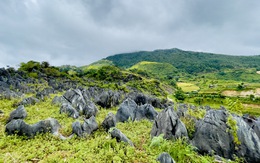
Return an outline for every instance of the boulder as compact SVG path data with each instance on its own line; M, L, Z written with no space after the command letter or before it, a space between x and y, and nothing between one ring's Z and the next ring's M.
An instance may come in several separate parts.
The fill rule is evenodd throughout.
M135 115L134 120L138 120L136 121L144 119L154 120L158 114L157 111L156 112L153 106L149 104L144 104L146 105L142 105L138 107L135 111Z
M63 103L61 107L60 108L60 114L64 113L68 114L69 117L75 118L75 119L79 117L79 112L73 107L68 103Z
M128 98L124 101L123 102L120 106L116 114L116 118L117 122L124 122L128 120L130 118L132 120L134 120L135 112L136 108L137 110L137 105L133 100Z
M260 162L260 148L259 125L258 121L254 120L249 117L242 117L233 114L232 117L236 122L237 127L237 131L236 133L240 144L235 144L233 135L229 132L226 132L231 128L227 124L228 117L232 115L225 110L208 110L204 118L196 123L196 127L194 137L192 141L192 144L197 147L198 151L201 153L213 153L226 158L233 159L233 155L237 155L239 157L243 157L248 162Z
M158 114L158 115L155 119L152 129L151 134L152 137L161 135L162 134L163 134L165 139L173 139L183 137L188 137L187 129L186 128L182 121L178 118L178 116L175 112L172 107L169 107L167 108Z
M133 146L133 142L132 144L131 140L128 139L119 129L115 128L111 128L109 132L110 132L112 138L116 138L117 142L121 142L122 141L127 143L131 145L132 146Z
M169 101L165 100L166 101L162 100L161 100L155 97L151 97L142 93L136 92L131 92L126 96L129 98L130 98L136 102L138 106L139 105L150 104L154 107L157 108L162 108L162 109L168 106L173 105L173 103L169 103Z
M8 123L13 120L16 119L23 119L27 117L27 113L23 105L20 105L19 107L11 112L9 117L7 121L7 123Z
M99 105L104 108L110 108L111 107L110 102L110 96L108 92L107 91L103 91L105 92L102 92L98 98L96 98L95 102Z
M143 105L147 103L149 98L150 97L148 97L143 94L139 93L135 96L134 100L137 104L138 105Z
M87 104L84 106L83 111L83 116L84 114L86 118L90 118L92 116L96 116L96 115L98 111L98 110L95 104L91 101L87 101Z
M32 125L26 124L23 120L19 119L17 119L13 120L6 125L6 127L5 132L9 135L18 134L16 135L22 136L26 136L30 138L35 136L36 134L41 133L45 133L49 132L57 136L59 128L61 127L57 120L52 118L48 118L48 119L40 121L39 122Z
M158 161L161 163L175 163L174 159L166 152L161 153L158 157L157 160Z
M63 96L66 100L70 102L70 103L74 108L78 110L78 112L83 112L83 108L86 106L86 102L84 98L80 89L75 89L73 90L71 89L67 91Z
M83 124L79 124L81 123L77 121L72 124L72 132L78 136L81 137L85 137L83 136L89 135L98 129L98 125L94 116L93 116L88 119L84 119L84 120Z
M109 112L105 119L102 123L102 127L107 131L111 128L116 126L116 119L115 115L111 112Z
M0 94L0 99L9 99L10 100L14 98L20 98L22 95L22 93L17 92L19 93L13 91L8 88L9 89L5 88L0 88L1 89Z
M88 134L89 136L94 130L95 132L98 128L98 123L97 123L95 118L96 117L92 116L88 119L84 119L84 123L82 125L83 132Z
M84 136L83 133L82 127L79 121L77 121L73 123L72 126L72 133L76 134L78 137L83 137Z
M233 142L233 138L231 134L227 131L229 127L227 126L226 121L227 123L228 112L224 110L208 110L204 118L196 123L195 131L193 141L192 139L192 144L196 147L200 153L213 153L223 157L231 159L233 154L234 154L235 146Z
M180 117L186 117L186 113L188 110L188 105L186 104L181 104L183 103L177 105L177 115Z
M1 81L2 76L0 79L0 85L1 89L9 89L11 87L5 82ZM2 78L2 80L3 80L3 79Z
M118 92L114 92L110 90L108 91L103 91L96 99L96 103L102 107L105 108L110 108L114 106L118 105L121 98L121 94Z
M24 98L22 101L17 104L18 106L21 105L27 106L31 105L35 105L35 104L40 102L37 98L33 97L27 97L29 98Z
M46 97L47 98L51 96L48 95L55 93L54 89L52 88L47 88L43 89L43 90L36 93L36 98L41 100L44 101Z
M55 96L52 101L52 104L56 105L60 105L60 106L64 103L70 103L62 96Z
M236 150L236 154L237 156L245 158L247 162L260 162L260 138L258 134L259 134L259 122L258 124L253 120L251 119L248 123L248 119L246 119L246 121L241 117L235 115L232 117L236 120L238 129L237 131L237 135L239 140L241 143L238 147L238 150Z

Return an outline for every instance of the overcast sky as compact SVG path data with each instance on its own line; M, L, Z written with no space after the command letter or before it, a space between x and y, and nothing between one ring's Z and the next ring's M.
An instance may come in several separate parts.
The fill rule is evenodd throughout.
M146 50L177 48L185 50L199 51L228 54L237 55L260 55L260 1L258 0L0 0L0 68L7 65L16 66L22 62L26 62L30 60L43 61L47 61L54 65L62 65L67 64L80 66L89 64L93 62L113 54Z

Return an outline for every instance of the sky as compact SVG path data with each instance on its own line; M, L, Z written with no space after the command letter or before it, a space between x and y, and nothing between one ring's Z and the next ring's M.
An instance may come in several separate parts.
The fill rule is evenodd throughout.
M121 53L145 50L150 51L158 49L165 49L176 48L193 51L199 51L235 55L260 55L260 0L143 0L0 0L0 67L10 66L17 67L22 62L33 60L41 62L46 61L55 66L64 65L74 65L79 66L86 65L111 55Z

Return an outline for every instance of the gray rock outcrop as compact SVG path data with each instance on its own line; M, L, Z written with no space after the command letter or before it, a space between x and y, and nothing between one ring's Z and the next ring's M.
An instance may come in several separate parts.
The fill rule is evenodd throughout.
M34 97L27 97L29 98L24 98L22 101L17 104L17 106L22 105L26 106L35 105L35 104L40 102L39 99L38 99Z
M48 119L40 121L39 122L32 125L30 125L26 123L22 120L21 119L17 119L13 120L6 125L6 127L5 132L9 135L18 134L16 135L22 136L26 136L29 138L33 137L37 134L41 133L45 133L49 132L55 135L58 135L58 131L61 126L60 125L57 120L52 118L48 118Z
M236 120L238 128L237 133L238 138L241 143L235 153L236 153L237 156L245 158L247 162L260 162L260 138L257 132L259 132L259 123L258 123L254 120L250 121L252 122L244 121L246 120L241 117L237 116L234 115L233 117L235 121Z
M81 125L79 121L74 122L72 125L72 132L78 136L81 137L86 137L84 136L89 135L98 129L98 125L94 116L93 116L88 119L84 119L84 121Z
M174 159L166 152L161 153L158 157L157 160L158 161L161 163L175 163Z
M17 106L19 107L11 112L9 117L7 121L7 123L8 123L13 120L16 119L23 119L27 117L27 113L23 105L19 105L21 106Z
M112 138L116 138L117 142L121 142L122 141L127 143L131 145L132 147L133 145L132 141L125 136L119 129L115 128L111 128L111 129L110 133Z
M115 115L111 112L110 111L102 123L102 127L107 131L111 128L116 126L116 119Z
M191 143L197 148L200 153L213 153L226 158L233 159L233 156L236 155L239 157L243 157L248 162L260 162L260 143L259 130L258 126L259 124L256 120L245 118L235 115L231 115L225 110L208 110L204 118L196 123L196 127L194 137ZM227 131L233 127L227 125L228 116L232 116L232 119L236 122L237 128L236 136L237 136L239 143L234 141L234 135Z
M139 106L136 110L135 108L135 113L134 120L141 120L143 119L154 120L158 114L157 111L155 111L154 107L150 104L146 104Z
M73 107L68 103L63 103L61 107L60 108L60 114L64 113L68 115L70 117L75 118L75 119L79 117L79 112Z
M128 119L134 120L135 114L135 110L137 109L137 105L133 100L128 98L124 101L123 102L120 106L116 114L116 118L117 122L124 122L130 120Z
M152 137L161 135L162 134L163 134L165 139L172 139L184 137L188 137L187 129L186 128L182 121L178 118L178 116L175 112L172 107L169 107L159 113L155 120L152 128L151 135Z
M196 147L200 153L213 153L226 158L232 158L233 152L235 149L235 144L234 146L232 135L228 132L227 131L228 127L226 123L228 114L225 110L211 110L206 113L206 114L204 118L196 123L195 131L193 141L192 139L192 144Z

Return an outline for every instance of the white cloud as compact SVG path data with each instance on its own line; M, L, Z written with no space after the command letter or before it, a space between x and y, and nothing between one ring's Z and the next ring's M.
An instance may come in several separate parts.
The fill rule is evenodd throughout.
M142 50L149 50L171 48L175 47L187 50L196 50L239 55L244 54L260 54L260 33L259 35L260 22L258 16L260 13L260 2L255 1L235 0L228 1L224 0L199 0L195 2L192 0L163 0L159 1L155 0L130 0L126 1L114 0L102 1L104 0L76 0L72 1L68 0L61 1L57 0L10 0L10 1L0 1L0 21L1 25L0 32L0 66L9 65L17 65L21 62L32 60L36 60L41 61L46 60L55 65L67 64L80 65L85 65L110 55L117 53L128 52Z

